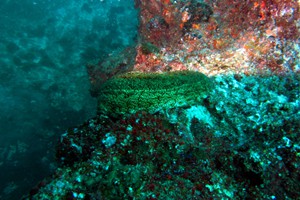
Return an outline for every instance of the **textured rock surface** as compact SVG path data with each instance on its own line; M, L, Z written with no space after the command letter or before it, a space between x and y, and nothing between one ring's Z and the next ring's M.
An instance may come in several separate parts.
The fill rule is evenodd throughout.
M51 178L40 183L31 193L31 199L187 199L242 199L246 197L250 199L298 199L300 190L299 185L300 142L299 133L300 127L299 76L281 77L253 77L233 75L216 77L214 82L215 88L203 102L190 107L180 107L169 110L166 115L141 112L121 116L117 118L104 115L99 115L77 128L70 129L63 134L56 151L57 158L62 165Z

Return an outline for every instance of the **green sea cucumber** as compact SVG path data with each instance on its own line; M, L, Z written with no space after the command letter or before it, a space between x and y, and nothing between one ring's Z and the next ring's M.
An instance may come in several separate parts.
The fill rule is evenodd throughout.
M150 113L154 113L163 109L168 109L176 107L189 106L201 102L201 100L207 96L212 89L212 83L210 79L202 73L191 71L179 71L175 72L155 73L145 73L133 72L115 76L107 81L99 88L98 103L98 112L113 114L117 114L134 113L141 110L144 110Z

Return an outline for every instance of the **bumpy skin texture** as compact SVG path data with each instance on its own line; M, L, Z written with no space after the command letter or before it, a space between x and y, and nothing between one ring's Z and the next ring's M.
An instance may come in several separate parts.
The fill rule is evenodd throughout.
M104 83L99 92L98 101L98 113L116 114L133 113L142 110L148 111L150 113L154 113L160 110L174 108L172 107L190 106L195 104L208 95L212 88L211 80L203 74L197 72L185 71L179 72L157 73L129 73L117 76Z

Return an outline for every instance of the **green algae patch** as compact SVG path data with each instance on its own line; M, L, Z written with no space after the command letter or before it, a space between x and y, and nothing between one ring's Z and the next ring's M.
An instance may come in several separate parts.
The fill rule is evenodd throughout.
M100 87L98 99L98 112L113 114L117 114L134 113L141 110L144 110L150 113L154 113L163 109L168 109L176 107L189 106L198 103L209 94L213 87L211 80L202 73L190 71L181 71L177 72L155 73L143 73L133 72L115 76L107 81Z

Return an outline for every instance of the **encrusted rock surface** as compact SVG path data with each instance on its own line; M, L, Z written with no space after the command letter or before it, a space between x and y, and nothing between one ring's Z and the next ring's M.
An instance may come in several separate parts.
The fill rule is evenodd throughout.
M31 191L31 199L178 199L182 198L193 199L239 199L244 197L259 199L296 199L300 194L299 182L300 144L299 136L300 127L299 76L280 77L276 76L268 77L258 77L234 75L214 77L214 90L202 102L192 106L179 107L163 110L159 113L151 114L143 111L132 114L127 114L117 117L103 114L91 119L81 126L69 130L62 135L57 150L57 159L62 165L51 178L45 180Z

